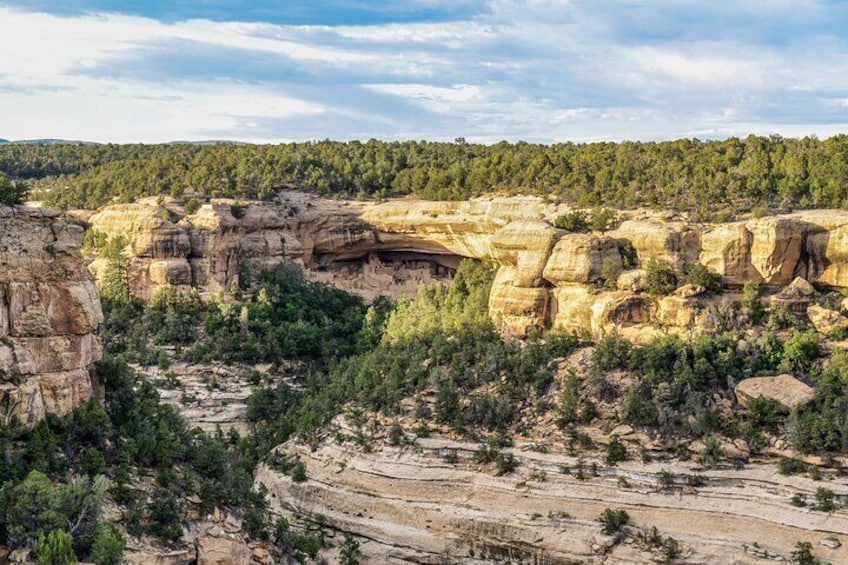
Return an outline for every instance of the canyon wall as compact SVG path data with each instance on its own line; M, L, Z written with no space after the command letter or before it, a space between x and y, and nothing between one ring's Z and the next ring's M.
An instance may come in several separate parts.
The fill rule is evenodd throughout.
M327 282L372 299L382 294L392 296L413 294L421 282L448 281L460 258L486 259L499 265L490 300L490 313L506 334L523 335L534 328L552 327L598 336L615 328L624 335L643 341L664 332L687 333L713 331L718 311L739 302L738 288L750 281L777 290L787 287L798 277L833 288L848 288L848 212L837 210L808 211L723 224L692 224L684 216L653 211L620 211L611 231L572 233L554 227L555 219L570 209L533 197L492 197L459 202L439 202L404 199L373 203L320 199L292 191L271 202L210 201L189 215L176 200L145 199L135 204L108 206L90 217L91 228L110 237L126 237L133 293L148 299L162 287L197 288L204 293L216 293L270 268L290 262L304 267L311 278ZM727 291L719 296L703 293L704 289L685 285L672 296L654 298L643 292L644 265L653 258L668 262L681 276L685 268L699 262L721 277ZM805 297L775 297L798 309L805 308ZM96 258L90 268L101 275L106 261Z
M307 481L298 482L266 465L261 465L254 481L270 491L270 511L294 521L298 516L322 516L324 523L337 530L355 534L362 542L364 551L374 563L448 563L472 565L491 563L583 564L624 563L751 564L788 561L797 541L810 541L817 555L834 564L848 560L848 547L837 540L848 535L848 519L843 512L827 514L791 505L792 495L811 500L820 483L807 478L781 476L771 464L754 463L739 467L705 469L692 462L624 462L614 467L606 466L602 456L563 453L550 440L551 451L538 449L538 443L519 443L508 450L521 464L513 475L496 476L473 458L479 444L437 437L416 438L414 448L394 447L381 443L366 451L351 444L328 442L317 448L292 444L279 447L296 451L307 470ZM681 558L667 562L639 536L655 528L680 542ZM616 535L602 535L596 518L607 508L625 509L632 524ZM660 477L674 475L674 484L663 486ZM582 476L562 469L587 469ZM698 476L697 487L690 486L692 476Z
M95 333L102 320L99 298L80 251L83 227L61 221L55 213L22 207L0 206L0 416L4 425L30 427L49 413L66 415L92 397L93 391L91 367L101 356L100 340Z

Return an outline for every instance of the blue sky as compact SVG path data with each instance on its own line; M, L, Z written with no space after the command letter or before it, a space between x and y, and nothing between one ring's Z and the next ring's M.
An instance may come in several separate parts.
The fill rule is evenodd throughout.
M224 139L264 142L318 139L465 139L489 143L504 139L549 142L691 137L716 138L752 133L826 137L848 129L848 2L770 0L722 2L683 0L396 0L387 3L370 0L203 0L65 0L0 1L0 137L12 139L51 137L115 142Z

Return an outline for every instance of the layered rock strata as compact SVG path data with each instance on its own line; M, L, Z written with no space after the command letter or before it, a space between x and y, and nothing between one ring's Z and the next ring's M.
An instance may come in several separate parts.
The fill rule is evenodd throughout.
M527 445L507 449L520 465L515 473L499 477L473 461L477 445L434 437L417 439L413 449L385 447L368 452L352 447L329 443L313 450L305 446L283 446L296 452L306 467L307 481L298 483L268 467L260 466L255 483L268 489L271 511L289 518L320 515L327 526L357 535L371 563L441 563L476 564L499 562L562 564L581 563L622 563L645 564L659 562L656 551L638 542L640 532L648 532L654 527L681 542L682 562L703 565L718 563L757 564L765 557L787 562L798 540L812 543L818 556L833 563L848 561L848 519L843 511L829 514L791 505L792 494L811 501L820 483L804 478L781 476L772 465L752 464L742 468L698 469L689 464L665 461L650 463L624 462L615 467L605 467L602 461L560 453L531 451ZM632 523L618 536L603 536L596 518L607 508L627 510ZM563 474L562 468L588 468L595 462L598 473ZM671 473L675 478L671 486L662 487L661 476ZM687 486L687 477L700 476L699 487ZM819 545L824 539L843 540L834 547Z
M0 417L6 426L31 427L49 413L64 416L91 398L93 389L91 367L101 356L101 347L96 332L103 318L96 289L80 253L83 230L80 226L63 222L54 213L21 207L0 207Z
M304 266L313 278L335 284L372 299L381 294L393 296L413 293L421 282L448 281L461 257L492 261L499 266L490 301L491 314L507 334L523 335L532 328L558 327L598 336L612 328L641 337L666 332L710 331L709 317L740 298L731 293L721 298L693 295L658 300L642 292L644 268L651 260L665 261L680 274L698 261L720 277L730 292L747 283L761 283L778 290L799 277L828 287L848 288L848 211L818 210L716 225L689 223L683 216L643 211L620 212L615 229L605 232L570 233L554 227L554 220L568 208L531 197L489 198L460 202L438 202L401 199L378 204L316 199L300 193L285 193L275 202L242 202L215 199L187 215L178 201L146 199L134 204L106 207L90 217L91 228L110 237L126 236L133 292L148 299L161 287L196 288L208 293L219 292L263 270L288 262ZM103 272L103 259L92 262L93 272ZM793 309L807 306L790 299Z

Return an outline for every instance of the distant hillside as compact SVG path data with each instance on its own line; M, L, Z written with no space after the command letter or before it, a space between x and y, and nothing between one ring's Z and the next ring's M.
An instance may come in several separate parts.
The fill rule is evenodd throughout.
M61 145L80 145L97 146L101 145L100 143L81 140L70 140L50 138L46 138L42 139L34 139L12 140L3 140L6 144L21 145L34 145L38 146Z

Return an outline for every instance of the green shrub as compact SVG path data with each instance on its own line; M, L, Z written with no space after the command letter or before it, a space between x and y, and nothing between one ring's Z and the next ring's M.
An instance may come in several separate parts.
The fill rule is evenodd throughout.
M796 331L784 344L783 360L780 368L785 371L803 374L809 374L814 361L820 357L821 353L821 346L820 337L817 333L812 331L802 332Z
M772 433L776 432L782 419L779 413L779 404L775 400L766 398L762 396L756 396L749 399L745 412L747 418L753 429Z
M22 204L28 195L28 188L26 184L20 181L14 182L10 181L4 174L0 173L0 204L7 205L15 205Z
M800 541L796 543L795 549L791 553L791 561L793 565L816 565L820 562L815 557L812 551L812 544L809 542L804 542Z
M722 286L722 280L721 276L711 271L701 263L694 263L688 267L685 278L685 283L701 286L709 291L716 292L721 290Z
M124 540L120 533L114 525L102 521L97 528L91 550L88 560L96 565L120 565L123 561L123 554L125 546Z
M191 215L196 213L200 208L202 204L198 199L194 198L190 198L185 202L184 209L186 215Z
M820 511L827 512L832 512L835 508L835 494L832 490L822 487L817 487L814 497L815 501L815 508Z
M500 476L510 474L518 468L518 462L511 453L499 453L495 460L496 476Z
M76 563L76 558L72 546L72 540L71 536L61 529L52 531L45 535L44 533L40 534L34 545L33 549L39 565L70 565Z
M307 475L305 465L298 459L292 470L291 477L293 482L299 483L303 482L307 480Z
M6 545L12 548L24 547L31 541L44 537L47 542L60 540L61 534L50 534L62 530L70 524L75 524L73 543L74 550L83 555L87 554L100 516L102 503L106 489L106 482L101 476L91 481L86 477L67 484L54 484L45 474L31 470L24 479L17 483L13 481L6 482L0 491L0 524L5 525Z
M617 435L613 435L609 444L607 444L605 461L607 465L614 465L618 462L626 460L628 457L626 446L620 441Z
M656 296L663 296L671 294L675 289L677 285L677 278L671 265L666 261L652 258L648 260L645 266L644 286L646 291L650 294Z
M232 204L230 207L230 211L232 215L235 219L240 219L244 217L246 213L246 206L239 204Z
M796 458L788 458L784 457L779 460L777 464L779 473L785 475L793 475L802 473L806 471L806 464L802 461Z
M440 423L454 424L459 422L460 412L459 391L457 386L453 379L445 379L440 381L437 387L435 405L435 410L436 418Z
M617 285L617 282L623 270L621 262L610 258L606 258L602 260L600 275L601 282L606 289L615 289Z
M617 333L612 333L604 336L596 345L592 357L592 362L593 368L599 371L610 371L616 369L625 368L629 363L632 345L627 339L623 338Z
M179 499L174 491L163 487L157 487L152 494L151 501L148 506L150 518L150 522L147 527L147 533L166 541L173 542L182 536L180 505Z
M361 551L359 542L355 540L351 534L345 532L342 542L341 548L339 552L339 556L341 565L360 565L360 560L363 556Z
M757 283L747 283L743 286L742 293L742 311L747 316L751 323L758 324L762 321L765 315L765 309L761 301L761 286Z
M593 209L588 219L588 228L594 231L601 231L603 232L612 229L617 215L615 211L607 208L600 209Z
M575 375L571 374L567 379L561 395L558 411L557 423L560 428L564 429L577 422L579 403L579 390L580 382Z
M598 522L602 525L602 533L606 535L611 535L620 531L624 526L628 524L630 519L629 514L624 510L620 509L614 510L607 507L598 518Z
M579 211L572 211L559 216L555 219L554 224L557 228L569 231L570 232L584 232L589 229L589 225L586 212Z

